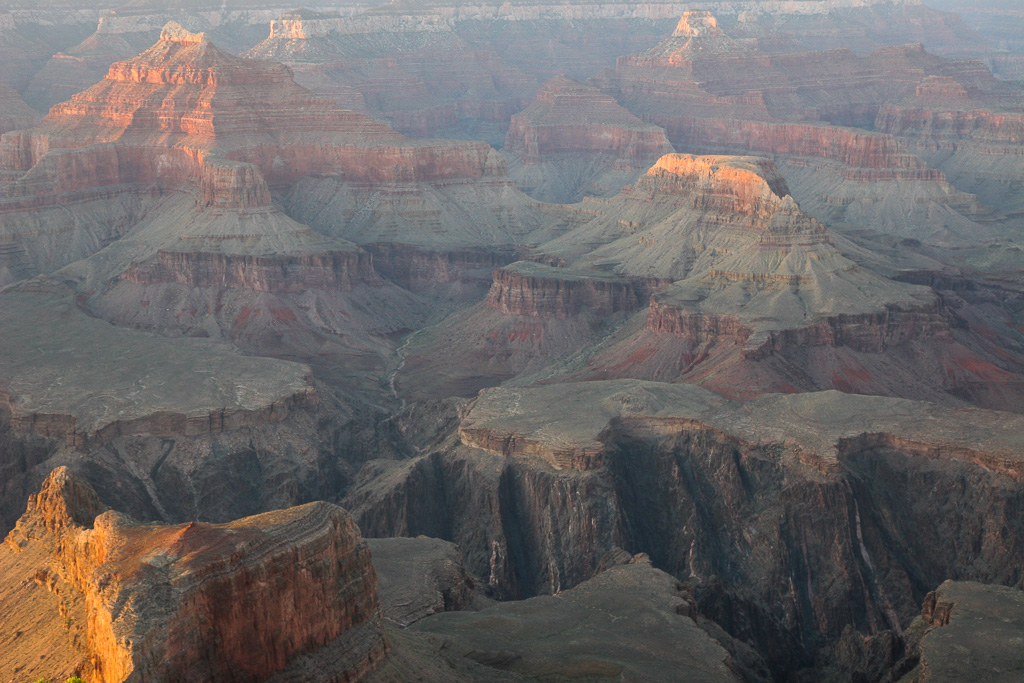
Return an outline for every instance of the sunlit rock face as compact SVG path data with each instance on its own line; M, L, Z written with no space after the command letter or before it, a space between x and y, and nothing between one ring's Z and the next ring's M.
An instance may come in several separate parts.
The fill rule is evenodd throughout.
M799 207L777 165L763 157L673 154L662 157L636 182L609 199L589 199L561 210L556 217L571 226L567 232L536 247L530 260L496 270L486 300L409 347L410 355L397 380L418 396L443 395L447 390L466 394L517 377L600 379L625 377L692 382L741 399L766 393L830 389L959 403L965 400L1000 409L1014 404L1006 398L1021 391L1021 376L980 338L963 332L957 315L930 288L891 280L853 262L839 251L837 237ZM903 358L909 373L886 370L892 357ZM466 351L456 359L446 352L458 340Z
M322 502L242 519L223 525L193 523L175 526L140 525L121 514L105 510L89 485L64 468L57 468L45 482L0 551L6 576L20 572L39 579L34 583L4 586L46 612L32 615L54 641L52 646L65 660L46 662L51 671L74 669L89 681L222 681L267 680L276 675L304 676L304 680L353 681L362 679L386 653L376 596L376 581L367 546L346 511ZM18 648L3 657L15 661L20 654L32 672L39 666L37 654ZM6 625L15 630L24 613L5 614Z

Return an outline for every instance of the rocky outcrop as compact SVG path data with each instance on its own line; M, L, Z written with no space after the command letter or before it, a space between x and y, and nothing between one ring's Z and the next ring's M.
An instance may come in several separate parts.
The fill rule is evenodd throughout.
M193 523L169 527L138 524L118 512L104 512L90 485L61 467L50 475L0 550L7 569L37 579L16 592L49 591L56 596L60 612L41 616L65 625L64 638L72 643L78 658L59 667L72 666L89 681L248 681L301 676L305 680L358 681L371 671L388 650L380 626L375 577L368 548L345 510L320 502L218 525ZM37 654L19 651L4 655L8 663L35 668ZM6 615L5 630L18 629L17 615Z
M391 538L369 539L367 543L372 554L373 565L378 581L378 594L384 619L403 628L435 614L463 609L470 605L474 597L474 582L465 572L458 547L451 543L434 538L418 537L414 538Z
M559 155L596 153L607 154L628 163L644 164L647 168L653 160L672 150L663 132L657 127L643 122L618 105L613 99L592 87L583 85L567 77L557 77L547 81L538 91L533 105L514 116L505 144L505 151L520 155L525 163L535 164Z
M608 196L631 182L660 156L673 150L661 128L644 122L620 106L608 95L565 76L559 76L544 83L531 105L512 117L511 126L505 140L504 154L510 161L510 174L520 187L537 199L565 203L577 201L585 195Z
M650 555L653 565L695 585L698 608L732 635L752 643L771 663L776 675L809 665L817 648L838 639L849 624L866 634L903 631L920 608L921 599L948 577L1015 586L1024 533L1013 512L1020 493L1020 416L985 411L941 408L929 403L827 392L762 398L740 404L688 385L616 381L495 389L484 392L461 427L462 441L489 447L484 451L453 446L399 465L374 464L346 499L367 534L439 534L463 547L467 570L489 578L491 589L505 595L557 592L593 576L606 552L616 546ZM588 470L582 471L552 454L586 449ZM936 486L948 494L936 499Z
M171 340L119 329L82 313L68 291L38 291L28 285L3 295L3 345L6 350L0 363L0 386L12 430L60 439L70 445L101 444L118 436L139 434L161 436L204 434L281 420L295 410L315 404L316 396L306 367L293 363L236 356L226 347L199 340ZM239 391L228 397L208 371L209 363L225 368L233 365ZM151 358L164 358L164 363L152 365ZM63 337L51 334L57 328L65 330Z
M719 683L753 680L719 643L714 642L694 621L695 607L681 584L651 566L649 558L640 554L557 596L536 597L526 601L498 604L478 612L446 613L421 621L414 626L415 631L443 635L453 652L499 669L537 678L553 675L569 678L587 676L635 678L639 680L670 680L674 678L703 683ZM626 629L637 638L623 639L620 634Z
M1019 674L1014 648L1008 645L1024 625L1024 595L1019 588L985 584L968 581L946 581L925 597L920 616L909 629L909 640L920 638L917 648L920 663L903 679L912 683L926 683L976 679L1002 683L1014 680Z
M639 306L638 297L631 282L622 279L578 274L530 262L519 262L494 271L494 281L486 299L486 306L507 315L522 315L536 317L566 318L578 314L585 308L597 316L609 316L617 313L635 311Z

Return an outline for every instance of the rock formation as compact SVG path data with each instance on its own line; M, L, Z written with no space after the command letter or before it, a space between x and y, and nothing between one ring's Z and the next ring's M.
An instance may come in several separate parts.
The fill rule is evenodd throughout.
M904 141L912 151L944 171L956 185L976 194L982 201L1005 212L1018 213L1024 206L1014 188L1024 181L1019 171L1019 160L1024 151L1024 92L1011 88L986 88L987 81L963 83L946 76L929 76L902 100L891 102L879 110L874 127Z
M997 640L1013 625L1024 533L1020 520L1024 337L1019 149L1023 143L1021 84L994 79L992 46L917 0L715 0L696 12L676 3L489 3L286 8L273 0L134 1L115 10L100 1L10 0L0 18L0 84L0 533L11 531L0 557L0 679L85 675L86 680L322 680L479 682L570 679L864 681L1006 674ZM23 104L59 100L41 121ZM905 36L935 38L930 46L889 44ZM959 669L963 647L980 669Z
M952 185L941 171L913 154L920 151L887 134L889 127L875 125L881 109L910 95L929 77L944 78L974 91L996 92L1003 89L979 61L948 61L925 51L920 45L882 48L862 57L848 50L776 53L760 51L730 38L707 12L685 14L673 36L645 53L619 58L616 68L597 75L590 81L643 119L664 127L676 150L769 155L780 164L797 198L811 214L833 226L871 226L874 230L943 245L962 245L982 234L991 240L1000 233L983 224L992 210L978 202L970 185ZM867 132L852 127L879 130Z
M240 356L225 345L198 339L168 339L118 328L83 313L77 306L72 292L55 286L31 282L0 294L4 354L0 362L0 387L5 478L2 497L2 526L9 529L28 493L49 470L75 454L77 462L103 492L122 491L121 508L148 518L180 519L206 508L210 517L230 519L241 491L204 500L203 470L222 466L221 458L275 459L256 432L277 430L289 421L306 419L319 400L308 367L290 362ZM269 489L242 507L256 513L279 495L296 495ZM148 456L123 450L127 441L136 444L128 450L153 448L149 471L135 470ZM307 455L283 454L297 476ZM200 488L186 494L181 483L190 478ZM235 474L263 479L258 467L256 472Z
M412 239L430 255L479 245L511 247L532 225L530 201L512 188L499 155L483 143L411 141L365 115L347 111L300 88L282 65L235 58L219 50L204 36L168 23L157 44L137 57L111 66L106 80L56 107L38 127L3 138L9 212L2 222L9 246L4 254L9 280L51 270L88 255L134 228L131 240L119 242L75 272L95 294L94 310L118 322L179 334L201 333L246 340L249 347L277 353L273 338L299 328L296 352L320 346L305 330L316 327L337 335L341 318L363 318L373 333L388 334L417 323L410 296L379 280L368 254L342 239L326 239L274 209L270 192L290 192L287 203L290 213L337 237L356 236L364 243ZM84 220L54 222L50 240L35 239L38 215L61 214L50 207L73 200L83 205ZM301 293L317 291L304 302L267 300L264 294ZM378 320L362 310L371 297L383 302ZM483 205L491 210L491 221L469 220ZM220 302L224 290L257 292ZM247 321L257 314L265 322L255 330L248 329ZM357 341L354 347L373 348L377 342ZM162 306L145 309L142 301L160 301ZM452 281L461 279L454 257ZM333 312L307 316L310 308Z
M838 639L849 624L866 634L903 631L927 593L947 578L1015 585L1024 532L1014 512L1021 485L1021 417L1004 413L938 407L930 403L838 393L770 395L740 404L694 386L618 380L486 390L459 427L460 437L403 463L371 462L345 500L366 535L437 535L460 543L468 570L498 595L526 596L563 590L593 576L605 554L616 546L649 554L655 567L695 584L698 609L736 638L753 643L778 672L808 666L818 645ZM440 615L470 624L473 615Z
M640 556L629 563L612 567L578 586L554 596L537 597L520 602L499 604L479 612L451 612L418 623L414 629L447 637L457 653L495 668L521 674L534 680L555 676L568 678L589 677L663 680L674 678L703 683L743 681L727 650L713 640L694 622L695 608L672 577L651 567L649 560ZM637 638L621 638L627 630Z
M303 11L285 14L272 23L269 37L246 53L249 58L286 62L295 72L297 81L315 92L332 98L345 107L366 109L387 118L395 129L418 137L443 134L462 138L467 133L495 144L511 113L517 110L536 87L535 80L504 63L491 52L472 46L456 34L443 16L432 9L397 6L381 7L346 18Z
M3 669L33 678L75 673L90 681L220 681L283 680L354 681L362 679L386 653L375 590L376 580L368 550L349 514L334 505L315 503L217 525L194 523L172 526L142 525L115 511L105 511L89 485L62 467L49 476L0 550L0 564L3 568L5 604L19 606L3 615Z
M912 683L937 683L942 681L979 680L1008 683L1019 677L1019 660L1012 644L1024 624L1024 595L1019 588L983 584L967 581L946 581L926 596L920 616L908 630L921 639L918 646L919 665L903 679Z
M404 628L431 615L465 608L474 600L473 581L465 572L459 550L454 544L434 538L392 538L370 539L368 542L378 580L378 591L383 617L387 622Z
M958 331L964 327L933 291L887 279L843 257L829 231L799 208L774 164L757 157L665 155L635 184L610 199L590 199L563 211L564 233L536 248L533 259L550 264L520 263L498 270L486 302L411 343L397 385L414 387L418 397L470 392L516 377L529 382L554 377L684 379L740 398L764 392L829 389L960 403L963 398L986 407L1009 407L1022 386L1016 364L982 338ZM449 358L445 350L458 340L470 339L460 359ZM894 356L910 371L886 369Z
M547 81L538 92L533 104L512 117L511 126L505 141L504 153L510 160L510 174L519 186L537 199L571 204L586 195L609 196L633 181L658 158L672 149L662 129L642 121L617 104L612 98L591 87L583 85L567 77L556 77Z
M37 113L27 105L13 88L0 82L0 134L19 129L31 127L39 117Z

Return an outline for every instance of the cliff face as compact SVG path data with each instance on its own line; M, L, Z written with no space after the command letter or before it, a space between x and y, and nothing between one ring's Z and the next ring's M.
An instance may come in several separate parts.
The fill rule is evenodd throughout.
M577 201L586 195L607 196L632 181L658 158L672 149L662 128L642 121L599 90L560 75L545 82L531 105L513 116L503 152L510 162L510 174L520 187L537 199L566 203Z
M346 501L368 535L429 533L457 541L466 553L467 569L489 579L499 594L525 595L563 590L592 575L605 552L615 546L649 554L654 564L682 580L696 581L700 610L734 636L752 641L778 672L806 665L818 645L837 640L848 623L866 633L899 632L920 609L920 601L947 576L1013 585L1019 581L1015 558L1024 544L1024 531L1011 513L1020 490L1019 415L937 408L927 403L830 393L765 397L739 405L691 386L621 381L495 389L484 392L460 426L464 446L422 456L389 471L387 484L367 478L354 487ZM928 493L937 485L951 494L940 500ZM967 511L950 519L948 505ZM797 416L780 423L779 414Z
M485 301L486 306L507 315L529 316L543 318L566 318L580 313L585 308L597 316L608 316L618 313L635 311L638 307L638 298L631 283L621 279L579 276L574 277L555 268L550 268L526 262L522 262L494 271L494 281Z
M307 675L306 680L357 681L374 668L386 651L379 620L375 578L368 550L351 518L339 507L318 503L243 519L225 525L191 524L172 527L141 525L116 512L104 512L89 485L61 467L51 474L7 539L3 551L14 566L26 548L42 547L47 565L19 567L42 578L34 590L48 590L56 595L62 610L51 619L65 618L66 637L79 649L77 667L88 681L255 681L286 673Z
M153 261L133 265L122 276L125 281L138 285L153 285L161 283L174 283L192 288L209 287L247 289L258 292L277 293L299 293L313 289L321 289L342 292L351 291L354 287L378 281L370 254L361 251L327 252L302 256L298 255L267 256L213 253L199 251L179 252L160 250Z
M744 359L759 360L786 349L820 346L846 346L860 352L881 353L888 348L920 339L949 340L953 337L950 316L936 300L902 310L897 307L879 313L843 314L825 317L799 329L762 331L758 334L753 326L745 325L733 315L717 315L713 313L699 313L672 304L671 294L665 297L653 296L645 329L658 334L671 334L683 340L695 349L703 345L729 339L741 347Z
M656 127L645 123L621 107L611 98L595 88L583 85L566 77L557 77L547 81L538 91L533 104L513 117L511 127L505 142L505 149L521 156L526 163L539 163L551 156L571 154L604 153L627 162L651 162L671 150L663 131Z

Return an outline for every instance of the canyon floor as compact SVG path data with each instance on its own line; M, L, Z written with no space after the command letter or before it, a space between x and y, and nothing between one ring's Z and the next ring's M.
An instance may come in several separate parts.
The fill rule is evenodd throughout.
M733 0L702 3L322 3L299 9L268 0L105 3L5 0L0 14L0 536L0 683L81 678L88 683L619 681L902 683L1023 680L1024 662L1024 45L1011 29L1024 19L995 1Z

